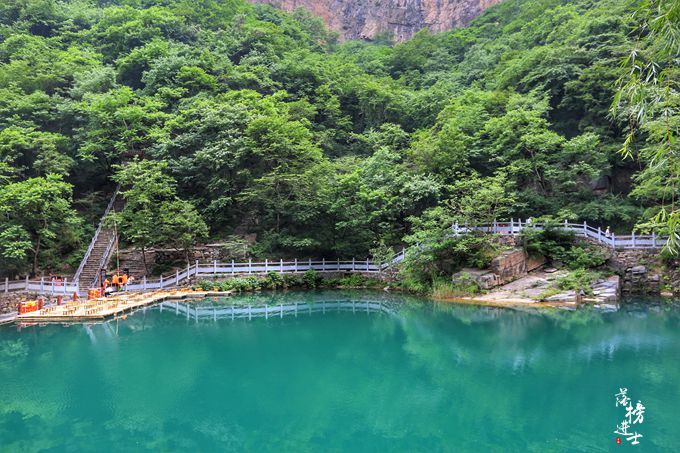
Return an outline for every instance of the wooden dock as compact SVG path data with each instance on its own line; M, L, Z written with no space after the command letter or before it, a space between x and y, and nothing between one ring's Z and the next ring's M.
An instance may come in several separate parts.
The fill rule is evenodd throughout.
M15 321L19 323L36 323L57 322L61 323L99 321L129 312L142 307L166 301L181 300L214 296L220 297L229 296L233 292L178 290L158 291L143 293L128 293L112 295L106 298L100 298L91 300L70 302L63 305L52 306L36 311L17 316Z

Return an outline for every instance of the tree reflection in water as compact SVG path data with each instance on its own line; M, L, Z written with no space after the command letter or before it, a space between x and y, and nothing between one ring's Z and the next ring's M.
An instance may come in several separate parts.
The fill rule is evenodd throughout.
M582 309L575 312L552 310L525 312L467 305L435 304L417 298L370 291L322 291L314 292L263 293L220 300L205 300L195 306L209 315L190 318L169 306L148 308L121 320L95 325L29 327L18 332L13 326L0 329L0 371L5 379L0 390L0 438L7 449L93 449L93 442L115 442L121 449L188 450L365 450L414 451L451 450L557 450L606 448L618 417L612 398L619 386L626 386L648 406L650 419L643 428L647 447L665 449L678 445L674 419L680 400L680 314L673 306L643 307L627 305L614 314ZM217 308L266 306L271 307L275 316L235 319L208 316ZM318 306L325 303L327 309L278 317L275 310L282 306ZM352 301L356 307L369 304L369 312L350 309Z

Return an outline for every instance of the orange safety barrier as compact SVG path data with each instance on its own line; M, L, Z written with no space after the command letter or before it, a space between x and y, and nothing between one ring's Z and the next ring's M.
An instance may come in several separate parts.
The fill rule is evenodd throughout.
M35 311L37 311L39 306L37 302L35 301L30 301L28 302L22 302L18 304L18 310L19 314L23 314Z

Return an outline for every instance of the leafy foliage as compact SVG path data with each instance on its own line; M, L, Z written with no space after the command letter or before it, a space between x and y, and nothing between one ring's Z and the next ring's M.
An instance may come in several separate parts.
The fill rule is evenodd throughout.
M564 290L569 290L582 291L588 295L593 295L592 284L596 282L602 276L597 272L595 272L584 269L575 269L557 281L557 288Z
M122 193L125 200L125 206L121 212L111 214L110 222L119 230L125 239L142 250L145 266L147 265L145 253L148 248L161 244L170 244L186 252L187 264L189 260L189 251L198 240L208 237L208 230L206 224L191 203L178 198L175 193L174 180L163 173L167 165L161 162L135 160L124 166L118 166L114 179L126 189Z
M0 188L0 262L9 269L21 272L30 261L32 270L35 274L40 266L58 267L59 255L67 252L78 245L82 223L71 206L72 186L62 180L62 176L51 174L45 177L30 178L23 181L8 184Z
M2 274L58 264L60 257L79 258L79 244L87 242L83 219L97 219L103 206L88 201L108 198L116 181L124 182L128 206L118 219L128 242L144 248L161 244L188 251L194 242L206 239L256 238L248 253L271 256L366 257L377 243L390 248L432 240L444 256L425 259L435 275L457 266L483 264L490 246L482 238L444 239L440 233L453 222L474 224L500 218L548 215L626 229L664 208L671 220L675 195L673 154L677 124L677 2L662 0L642 2L644 14L630 15L633 0L506 0L487 10L468 27L434 35L423 30L407 42L392 46L384 36L374 42L337 42L337 36L303 9L290 13L240 0L165 1L7 0L0 7L0 192L16 194L17 184L43 180L49 186L70 185L57 209L69 230L54 241L27 229L28 219L2 219ZM620 61L635 48L631 84L624 76L616 115L608 112L621 74ZM616 152L625 144L638 145L642 168ZM639 36L629 34L630 27L640 27Z
M270 272L265 276L236 277L221 281L201 280L192 285L193 290L212 290L242 292L256 291L268 289L272 290L283 289L297 289L302 288L306 289L327 288L354 288L383 286L383 282L354 274L339 278L326 278L312 269L302 274L290 274L282 275L276 272Z
M607 261L608 255L599 247L583 242L578 242L572 232L559 229L556 225L551 226L549 224L545 229L539 230L525 230L523 237L526 247L527 252L531 255L541 255L554 262L559 262L565 264L568 268L576 270L594 268L601 266Z
M619 88L612 104L612 113L627 124L627 134L620 153L630 158L635 152L646 166L637 176L638 185L633 192L634 196L647 202L650 206L647 216L653 218L643 228L661 230L669 235L668 251L674 255L680 254L680 212L676 205L679 192L676 181L680 172L679 147L677 139L680 129L680 73L678 66L680 55L680 3L672 0L651 0L638 3L636 14L638 18L637 41L624 61L627 73L619 79Z

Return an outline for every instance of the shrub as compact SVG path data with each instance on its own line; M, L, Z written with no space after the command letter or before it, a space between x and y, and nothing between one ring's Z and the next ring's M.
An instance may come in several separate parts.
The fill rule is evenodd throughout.
M268 272L267 276L264 279L264 284L266 288L273 289L284 288L284 280L280 273L274 272Z
M264 279L255 276L251 276L245 278L246 285L245 290L252 291L256 290L260 290L265 287Z
M354 287L358 287L367 285L367 278L359 274L352 274L339 279L339 286Z
M232 288L228 281L224 281L219 284L219 287L220 291L228 291L232 289Z
M257 277L252 276L243 278L239 277L230 279L220 283L220 289L223 291L227 291L231 290L239 292L258 290L262 289L266 284L265 280Z
M424 284L428 286L435 280L441 277L448 276L464 267L473 267L482 269L488 267L494 257L498 255L503 248L489 235L481 233L472 233L457 237L448 237L438 242L429 244L418 251L414 251L407 255L400 270L400 277L405 280Z
M561 229L556 225L546 225L544 229L540 230L529 228L524 230L522 235L527 252L531 255L541 255L551 260L561 260L567 250L571 249L575 242L575 235L573 232Z
M608 258L607 254L601 249L597 247L586 244L584 245L575 246L565 252L561 260L571 269L582 269L598 267L604 264Z
M592 295L593 291L591 285L598 280L602 276L597 272L595 272L584 269L578 269L570 272L557 280L557 287L563 290L573 290L577 291L582 290L588 295Z
M678 255L674 253L666 246L661 250L660 257L662 261L666 266L671 267L678 267L680 264L680 260L678 259Z
M470 278L469 274L463 273L455 280L450 281L442 278L433 281L431 294L434 299L443 299L468 296L481 293L481 289L475 281Z
M303 277L299 275L290 274L282 275L283 283L283 288L290 288L303 287L304 285Z
M317 271L310 269L304 273L302 278L304 285L308 288L313 289L318 287L321 281L321 277Z
M208 280L199 280L201 281L197 281L193 286L192 284L192 289L196 290L200 289L204 290L208 290L214 287L215 286L215 282Z
M429 282L425 282L420 280L406 277L407 278L400 278L398 282L398 286L403 289L410 292L418 294L426 294L431 291L431 287Z
M587 243L577 244L575 235L573 232L560 229L557 225L548 225L542 230L537 230L527 229L523 234L526 250L531 255L542 255L552 261L556 261L563 262L569 269L584 269L598 267L604 264L608 258L607 254L600 248Z
M539 300L543 300L547 299L547 298L558 294L561 292L559 288L554 287L550 287L540 293L537 298Z
M263 289L302 288L307 288L314 289L322 286L335 287L372 287L384 285L382 281L365 277L358 274L353 274L333 279L324 279L321 274L313 270L310 270L301 275L285 275L275 272L270 272L264 277L258 276L238 277L225 280L221 282L217 282L209 280L201 280L192 285L192 289L196 289L211 290L215 287L221 291L234 291L238 292L255 291Z

